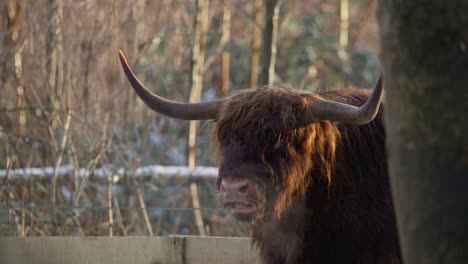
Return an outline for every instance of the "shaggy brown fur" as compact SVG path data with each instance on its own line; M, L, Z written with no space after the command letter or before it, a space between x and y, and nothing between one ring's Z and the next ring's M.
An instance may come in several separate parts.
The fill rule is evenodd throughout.
M219 183L223 177L246 177L259 183L259 191L252 199L259 209L255 215L241 220L253 221L253 242L259 247L263 263L400 263L400 254L387 173L384 145L384 133L381 112L371 123L359 126L327 121L319 121L304 125L301 117L304 109L320 97L358 106L363 104L370 95L366 92L354 89L324 92L315 96L283 87L264 87L253 90L246 90L230 98L223 106L215 123L214 136L218 144L220 163Z

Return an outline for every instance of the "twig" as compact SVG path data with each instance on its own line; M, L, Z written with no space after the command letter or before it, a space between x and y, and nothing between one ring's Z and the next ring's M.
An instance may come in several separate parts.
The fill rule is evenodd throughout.
M64 128L64 133L61 144L60 148L60 152L54 169L54 176L52 179L52 191L51 196L52 194L51 200L53 205L57 204L56 203L56 191L57 187L58 171L62 161L65 148L67 141L71 118L71 111L67 112L67 116Z
M261 26L262 19L262 15L261 11L262 9L262 5L261 0L254 0L253 3L255 22L253 25L253 29L251 42L250 63L250 71L249 84L249 88L253 89L257 86L258 74L259 63L260 53L260 44L262 25Z
M77 194L76 195L74 203L76 205L78 205L85 185L84 182L89 178L89 174L92 172L99 162L100 160L107 150L109 146L108 145L110 144L106 144L106 146L100 150L96 157L89 162L87 168L86 175L83 179L79 185Z
M358 40L360 35L365 27L368 21L371 17L375 1L371 0L366 0L360 7L361 9L360 14L356 17L358 17L354 32L351 32L351 34L349 44L349 49L353 49L356 44Z
M10 183L9 182L9 176L12 165L12 161L10 155L10 146L8 142L8 138L9 137L5 136L7 140L5 141L7 141L5 145L6 151L5 149L6 155L6 175L5 180L3 186L5 186L4 190L5 192L4 197L5 195L5 201L7 206L9 205L10 197L12 201L13 199L14 201L14 196L13 192L9 187ZM16 226L17 227L18 227L17 218L15 211L11 208L6 208L7 214L8 215L6 216L13 215L13 219L15 220Z
M75 222L79 232L81 236L85 236L86 235L84 231L81 226L80 219L79 221L79 217L78 215L74 215L73 218L73 219Z
M114 222L113 218L112 201L112 175L113 174L109 173L108 180L107 200L107 201L109 208L108 212L109 216L109 236L112 237L113 235L113 228Z
M26 213L26 209L23 208L21 211L21 230L20 237L24 237L26 236L25 231L25 223Z
M116 215L118 224L122 232L123 236L127 236L127 232L123 223L123 219L122 217L120 208L119 203L117 197L113 197L114 203L114 208L116 211Z
M204 224L201 212L200 210L194 210L193 212L195 217L195 221L200 234L200 236L206 236L206 231L204 227ZM191 195L192 199L192 203L194 208L200 208L200 203L197 185L196 183L191 183L190 188Z
M142 211L149 235L149 236L153 236L153 232L150 220L146 209L146 205L144 200L143 197L141 189L137 186L136 187L136 189L138 197ZM136 180L135 183L136 184Z

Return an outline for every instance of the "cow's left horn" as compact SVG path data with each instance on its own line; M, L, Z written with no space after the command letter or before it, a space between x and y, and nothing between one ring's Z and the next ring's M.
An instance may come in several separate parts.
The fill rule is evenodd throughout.
M371 95L366 102L366 103L359 107L329 100L319 100L310 105L306 111L305 117L306 123L308 123L319 120L341 121L342 122L359 125L368 123L374 119L378 112L383 93L383 81L382 76L380 76L374 89Z
M223 102L223 99L216 100L198 103L182 103L168 100L153 93L146 88L144 86L138 79L132 71L125 58L123 52L119 49L119 56L124 71L131 85L145 104L155 111L174 118L189 120L203 120L216 119L219 111Z

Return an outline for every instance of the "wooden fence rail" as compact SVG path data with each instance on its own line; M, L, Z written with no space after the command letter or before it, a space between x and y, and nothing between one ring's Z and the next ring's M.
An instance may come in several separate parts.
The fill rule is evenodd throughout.
M30 237L26 238L8 237L0 238L0 263L17 264L88 264L101 263L124 264L207 264L211 263L234 264L254 264L259 262L256 250L251 248L250 239L246 238L175 236L167 237Z

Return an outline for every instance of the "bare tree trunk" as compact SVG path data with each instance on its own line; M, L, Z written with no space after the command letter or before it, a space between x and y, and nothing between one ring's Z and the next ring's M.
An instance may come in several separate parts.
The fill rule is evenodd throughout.
M134 47L134 53L137 55L140 49L140 44L146 41L147 37L147 32L146 27L144 22L145 16L145 11L146 7L145 4L145 0L138 0L134 2L136 2L137 3L133 5L133 12L132 12L135 25L135 30L134 43L133 41Z
M278 0L264 0L265 8L266 9L265 16L265 26L263 32L262 54L261 69L261 74L259 79L260 85L271 85L274 81L276 57L276 42L278 29L278 25L279 7Z
M348 47L349 27L349 0L339 0L338 4L339 24L339 30L338 43L340 47L343 51L347 51Z
M54 138L55 132L54 130L60 122L59 113L55 110L60 110L62 107L61 102L61 98L63 98L63 59L62 55L63 51L62 40L62 33L61 24L63 12L63 4L61 0L49 0L48 11L48 20L49 18L47 37L47 54L46 66L48 77L47 76L48 94L49 98L52 109L53 109L49 131ZM52 188L51 191L51 201L53 207L56 203L56 179L54 176L51 183ZM58 144L55 144L57 153L61 152L60 151Z
M144 22L146 14L146 7L145 0L137 0L133 6L132 11L132 17L134 26L133 45L133 51L135 55L139 54L142 48L142 44L146 41L147 37L147 29ZM127 110L124 114L122 118L125 124L128 124L132 122L130 119L130 113L135 110L135 108L137 105L137 96L132 90L126 89L126 96L124 100L124 106ZM139 118L143 118L142 116Z
M110 48L108 49L110 54L107 56L107 60L111 59L111 61L115 60L115 52L117 49L118 38L117 40L118 33L117 12L116 0L108 0L109 12L109 18L110 16L109 25L109 29L108 36L110 40ZM108 72L107 81L109 85L108 89L106 92L107 94L111 93L111 89L116 85L116 79L113 73ZM109 111L111 113L115 113L114 108L121 102L116 102L116 100L112 100L109 102L105 102L111 106L105 110ZM120 116L116 117L114 114L114 119L122 118Z
M252 38L251 43L250 67L249 88L257 88L257 84L259 63L260 54L259 56L260 48L261 33L262 15L262 4L261 0L253 0L254 8L254 15L255 19L254 21Z
M189 101L192 102L197 102L201 100L202 87L204 67L205 47L205 42L208 23L208 8L209 0L197 0L196 6L195 32L192 55L192 60L191 91ZM198 121L191 121L189 126L187 156L187 165L193 168L196 164L196 139L198 127Z
M222 33L221 42L220 46L224 49L229 42L230 40L230 36L231 16L231 5L230 0L224 0L223 5L223 14Z
M49 21L47 30L47 55L46 66L48 77L47 79L49 91L49 98L52 108L56 110L61 108L61 104L60 99L63 98L63 54L62 31L62 27L61 23L63 14L63 5L62 0L49 0L48 13L48 17ZM52 113L52 126L56 126L59 119L57 113Z
M195 33L193 46L192 61L191 91L189 101L192 102L197 102L201 100L204 67L205 63L204 59L205 57L205 43L208 24L208 10L209 0L197 0L197 4L195 25ZM190 121L188 137L188 146L187 165L190 167L196 167L196 141L198 126L198 121ZM200 235L206 235L202 216L200 210L194 210L194 219ZM192 204L199 207L198 188L192 184L191 191Z
M17 100L16 101L16 109L23 109L25 106L25 97L24 88L22 85L22 61L21 48L18 44L20 33L22 18L22 9L19 3L14 0L7 0L5 4L6 30L9 34L5 34L4 45L6 49L6 59L3 66L2 76L1 81L5 87L10 87L10 82L8 79L12 76L14 76L13 85L16 89ZM26 114L24 110L18 110L18 127L16 128L20 136L25 136L26 132Z
M230 69L230 53L227 51L223 51L221 57L221 78L220 97L224 97L227 96L229 89L230 73L229 75ZM230 36L231 14L231 5L229 0L224 0L223 7L223 22L222 31L221 46L224 50L230 40Z
M468 15L468 4L465 0L451 1L440 0L428 1L417 0L397 1L379 0L378 14L380 25L382 59L386 84L386 128L390 175L404 263L468 263L468 124L466 114L468 110Z
M348 50L352 50L358 40L361 33L365 27L369 20L373 15L373 9L375 2L374 0L365 0L364 2L360 4L360 10L361 8L360 14L358 14L357 22L356 22L352 32L350 30L349 37L348 46Z
M200 236L206 236L206 231L204 225L204 223L201 212L198 208L201 208L199 195L197 183L191 183L190 188L191 195L192 199L192 204L193 208L197 208L194 211L195 223L199 232Z
M211 65L214 61L221 57L221 61L223 58L222 59L223 54L227 53L229 52L225 51L225 50L230 40L230 36L231 16L231 9L230 5L231 5L229 0L224 0L223 5L222 31L222 35L218 46L216 52L208 57L205 62L203 71L204 70L205 72Z
M229 89L230 73L230 53L228 52L224 52L222 53L221 62L221 82L220 93L220 97L226 97L228 94Z

